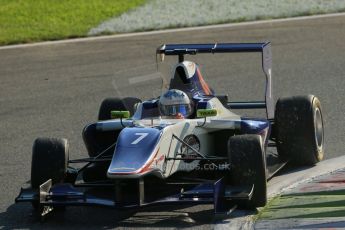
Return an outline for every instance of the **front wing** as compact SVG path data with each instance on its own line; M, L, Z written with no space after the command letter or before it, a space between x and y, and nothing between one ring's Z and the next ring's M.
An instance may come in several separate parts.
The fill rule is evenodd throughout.
M245 188L243 187L225 186L224 179L222 178L212 183L202 183L186 191L181 191L180 193L162 198L149 202L145 202L144 192L140 186L138 193L139 199L135 201L116 202L116 199L107 199L94 196L82 191L70 184L57 184L52 187L52 181L49 180L41 185L39 189L21 189L21 192L15 200L17 202L34 202L39 203L43 210L51 209L58 206L87 206L85 205L106 206L118 209L137 209L151 206L176 205L214 204L214 215L227 215L236 207L235 204L240 200L250 200L253 194L254 186ZM47 212L41 212L42 217Z

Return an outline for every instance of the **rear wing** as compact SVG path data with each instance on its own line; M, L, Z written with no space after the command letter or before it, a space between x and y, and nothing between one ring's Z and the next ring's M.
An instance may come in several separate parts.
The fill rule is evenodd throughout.
M265 97L265 101L239 102L228 102L227 104L229 108L236 109L253 109L262 108L266 109L267 117L269 119L274 119L274 105L272 93L272 79L271 75L272 69L271 42L266 42L264 43L221 43L199 44L165 44L161 46L157 49L156 53L161 55L161 59L163 60L165 55L177 55L181 63L184 59L184 55L195 55L199 53L232 53L255 52L260 52L262 55L262 65L263 71L266 77Z

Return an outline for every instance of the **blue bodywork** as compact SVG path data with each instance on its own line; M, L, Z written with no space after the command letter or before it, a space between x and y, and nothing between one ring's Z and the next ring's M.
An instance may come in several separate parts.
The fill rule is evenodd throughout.
M108 170L108 175L123 174L141 174L141 170L145 165L154 152L157 144L163 131L155 128L141 128L131 127L129 128L124 128L120 133L112 160L110 166ZM145 141L138 141L143 134L146 136Z
M242 117L241 120L241 132L247 134L260 134L268 129L270 129L270 122L266 120L262 119L258 119Z

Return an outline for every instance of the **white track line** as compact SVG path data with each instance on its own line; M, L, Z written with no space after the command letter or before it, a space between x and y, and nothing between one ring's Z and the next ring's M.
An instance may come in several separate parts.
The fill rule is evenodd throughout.
M32 47L48 45L62 44L82 42L87 42L92 41L113 39L130 37L154 35L158 34L171 33L191 31L200 30L212 29L223 28L230 28L237 27L254 25L272 23L277 23L294 21L305 20L311 20L315 19L336 17L345 16L345 13L333 13L331 14L325 14L309 16L294 17L290 18L275 19L254 21L236 23L232 23L212 25L195 27L191 27L174 29L159 30L155 31L144 32L130 33L110 35L104 36L100 36L81 38L61 40L57 41L50 41L42 42L27 44L11 45L7 46L0 46L0 50Z

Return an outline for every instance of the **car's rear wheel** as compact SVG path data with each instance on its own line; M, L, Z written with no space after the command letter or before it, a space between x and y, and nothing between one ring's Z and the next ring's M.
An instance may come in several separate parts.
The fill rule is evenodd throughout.
M127 97L123 98L107 98L103 100L100 107L98 116L98 120L107 120L111 119L111 111L115 110L124 111L129 111L131 116L135 113L136 107L137 104L141 102L141 100L137 98L131 97Z
M51 178L53 184L59 183L63 182L66 176L67 172L67 168L69 156L69 147L67 139L49 138L37 138L34 142L32 150L31 178L31 187L37 189L42 184ZM38 208L38 202L33 204L34 209Z
M279 99L276 105L275 116L275 127L277 147L279 155L286 159L290 160L292 164L306 166L313 165L322 160L324 155L324 131L321 104L317 97L311 95L306 96L298 96L287 98L283 98Z
M248 208L252 208L265 206L267 202L267 192L266 169L266 164L265 155L261 138L259 135L242 135L234 136L230 137L228 143L228 155L231 167L231 177L230 175L231 184L237 186L245 186L249 187L254 185L254 189L253 194L251 200L247 201L242 205Z

